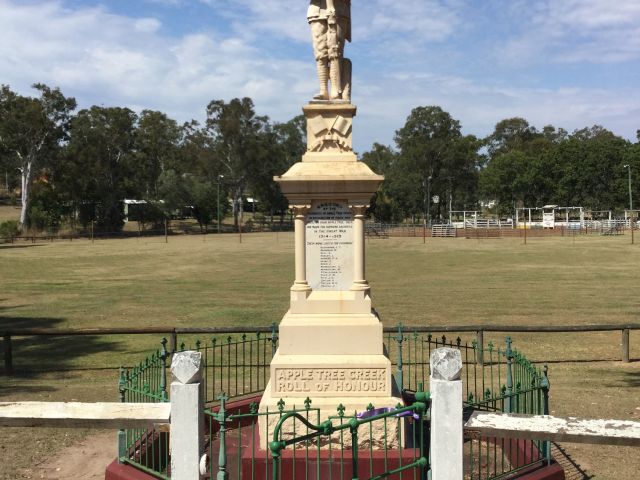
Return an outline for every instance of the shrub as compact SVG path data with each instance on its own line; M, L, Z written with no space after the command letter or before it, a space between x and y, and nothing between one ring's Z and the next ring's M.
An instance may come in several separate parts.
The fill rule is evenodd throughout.
M18 221L10 220L0 223L0 242L9 242L11 237L15 237L15 236L19 235L20 231Z

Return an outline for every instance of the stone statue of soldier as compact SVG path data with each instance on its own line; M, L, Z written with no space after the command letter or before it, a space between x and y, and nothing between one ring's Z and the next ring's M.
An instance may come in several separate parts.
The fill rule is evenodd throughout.
M308 21L311 28L314 53L320 85L320 92L313 98L317 100L345 100L350 101L351 91L351 63L349 59L344 58L344 50L345 40L351 42L351 0L310 0L307 16ZM329 80L331 84L331 92L329 93L328 84Z

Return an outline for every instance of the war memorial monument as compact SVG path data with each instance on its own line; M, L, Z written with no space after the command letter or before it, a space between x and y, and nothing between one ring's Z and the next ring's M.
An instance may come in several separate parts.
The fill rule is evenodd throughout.
M365 276L365 214L371 198L384 178L358 160L352 148L353 123L357 107L351 103L351 62L344 57L345 42L351 39L350 0L325 1L313 0L308 11L320 87L319 92L303 109L307 124L307 151L302 159L281 176L275 178L289 202L295 217L295 279L290 290L290 307L281 322L279 347L271 363L271 378L260 404L261 410L275 410L277 402L282 399L288 404L300 404L309 396L315 407L332 414L341 402L348 411L363 411L371 401L377 406L396 406L401 400L392 388L391 363L383 351L383 326L372 306L370 288Z

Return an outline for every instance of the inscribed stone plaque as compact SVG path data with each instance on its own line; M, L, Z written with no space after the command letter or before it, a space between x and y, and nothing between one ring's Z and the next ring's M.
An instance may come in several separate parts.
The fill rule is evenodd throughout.
M325 201L313 204L307 217L306 232L306 262L307 280L310 286L314 290L340 291L349 290L353 282L353 265L354 261L353 242L353 215L345 202Z
M277 394L296 393L318 393L340 395L347 395L355 393L372 393L385 394L387 390L386 368L276 368L275 373L275 390Z

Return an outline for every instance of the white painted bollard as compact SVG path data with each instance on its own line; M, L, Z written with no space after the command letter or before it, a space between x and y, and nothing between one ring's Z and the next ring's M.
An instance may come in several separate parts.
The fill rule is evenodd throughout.
M452 348L438 348L432 352L430 359L431 372L430 381L431 403L431 468L432 480L463 480L463 427L462 382L460 378L462 367L460 351Z
M171 477L180 480L200 480L199 466L204 434L204 426L203 409L204 405L202 379L202 356L201 352L187 351L176 353L173 357L171 365L171 371L173 378L171 385L171 427L170 440L171 462Z

